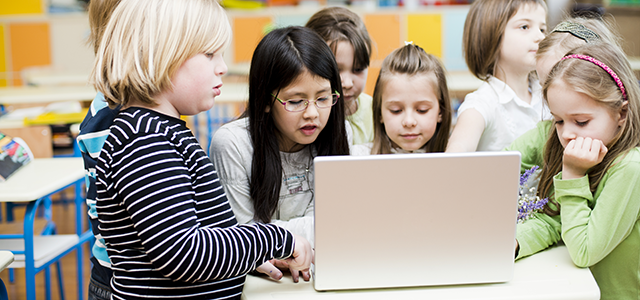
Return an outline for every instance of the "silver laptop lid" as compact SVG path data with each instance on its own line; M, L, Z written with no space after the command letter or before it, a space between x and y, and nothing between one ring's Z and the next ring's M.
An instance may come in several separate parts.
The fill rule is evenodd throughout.
M315 157L315 255L314 286L316 290L332 290L504 282L512 278L513 270L520 160L519 152L477 152L452 154L446 153Z

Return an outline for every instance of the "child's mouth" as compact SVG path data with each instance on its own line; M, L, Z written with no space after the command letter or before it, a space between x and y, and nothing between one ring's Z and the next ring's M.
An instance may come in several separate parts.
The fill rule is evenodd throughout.
M309 125L301 127L301 131L304 132L302 133L309 136L314 134L317 129L317 126L313 125Z

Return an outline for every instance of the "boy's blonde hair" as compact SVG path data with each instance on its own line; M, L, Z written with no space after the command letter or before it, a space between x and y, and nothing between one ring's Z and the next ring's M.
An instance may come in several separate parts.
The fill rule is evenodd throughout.
M99 47L99 43L102 36L105 28L113 12L116 7L120 2L120 0L91 0L89 4L88 11L88 15L90 27L90 35L88 39L88 44L94 47L94 53L97 53Z
M471 6L465 21L463 33L463 51L467 65L472 74L482 80L487 80L489 76L493 76L495 73L496 64L498 60L503 36L508 22L517 12L520 9L526 5L541 5L547 11L546 3L542 0L475 0Z
M591 62L580 59L571 58L562 60L553 67L543 87L543 95L546 100L549 87L557 81L562 81L570 88L591 98L614 112L622 111L622 117L626 114L626 118L618 133L607 146L608 151L601 163L591 168L588 174L591 192L594 193L607 170L618 157L633 148L640 146L640 89L638 82L624 53L616 46L605 43L586 44L573 50L567 54L582 54L595 58L613 70L621 80L627 95L627 100L624 101L620 88L610 74L601 67ZM544 161L541 177L539 191L541 197L551 196L553 191L553 177L561 171L564 149L557 136L557 129L553 126L545 146ZM551 201L557 209L546 206L545 211L551 215L556 215L560 212L557 202L551 197ZM627 104L626 108L622 105Z
M435 135L424 145L426 152L444 152L447 146L451 125L452 112L449 93L446 80L445 70L438 58L433 55L426 53L420 46L409 44L395 50L384 59L374 90L372 107L373 111L374 136L371 154L387 154L391 153L391 141L386 132L385 126L382 122L382 95L384 92L384 88L393 76L404 74L412 76L423 75L427 75L428 80L424 84L430 84L436 93L441 117L441 122L437 125Z
M222 7L214 0L122 0L113 13L103 33L91 77L93 84L98 91L103 93L110 106L121 105L126 108L130 104L136 102L152 106L157 105L153 97L163 91L172 88L171 78L186 60L200 53L211 53L222 51L231 40L231 31L228 19Z
M361 18L355 13L344 7L329 7L316 12L308 21L305 26L311 29L321 36L322 39L326 41L334 54L336 53L338 43L344 41L350 43L354 49L354 58L353 67L360 69L365 69L369 67L372 50L372 42L365 25Z

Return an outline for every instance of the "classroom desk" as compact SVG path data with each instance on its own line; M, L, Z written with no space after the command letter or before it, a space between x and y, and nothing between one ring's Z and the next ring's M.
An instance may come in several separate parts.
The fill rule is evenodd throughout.
M83 254L80 246L94 238L90 229L83 231L82 221L86 219L86 208L82 205L85 199L78 195L78 190L81 189L84 176L83 158L50 158L48 159L35 159L21 168L4 182L0 183L0 202L19 202L28 203L23 222L23 234L17 235L2 235L0 241L0 249L14 251L15 260L9 267L14 268L25 267L25 275L27 294L27 299L35 299L35 274L43 270L63 256L76 249L78 274L82 274ZM50 211L45 210L45 217L48 221L45 230L51 235L34 235L33 225L37 209L39 204L47 205L50 201L49 195L76 184L75 211L76 234L53 234L55 226L51 220ZM83 288L82 276L78 276L78 295L84 295Z
M515 262L514 279L506 283L427 287L369 290L316 292L311 281L294 284L290 276L286 276L279 282L275 282L264 277L248 276L245 285L242 296L242 300L289 299L324 299L331 300L338 299L342 300L347 299L386 299L446 299L450 300L475 299L509 300L524 299L535 300L566 299L599 299L600 295L599 289L589 269L575 267L565 246L557 246ZM380 274L380 276L393 276L393 274Z
M95 89L91 86L85 85L80 85L76 86L30 86L8 87L0 88L0 105L4 105L37 104L67 101L90 101L95 97L96 93Z

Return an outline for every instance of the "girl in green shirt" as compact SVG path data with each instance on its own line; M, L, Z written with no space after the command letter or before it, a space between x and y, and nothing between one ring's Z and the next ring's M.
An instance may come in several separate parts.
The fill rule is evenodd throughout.
M540 196L550 196L550 200L544 211L518 226L517 236L519 248L518 258L538 252L562 239L566 245L574 262L577 266L590 268L601 290L601 299L640 299L640 147L640 89L626 57L617 47L605 43L585 45L568 53L552 69L543 87L543 93L555 122L544 122L512 144L507 150L520 150L523 154L523 166L541 162L542 170L539 189Z

